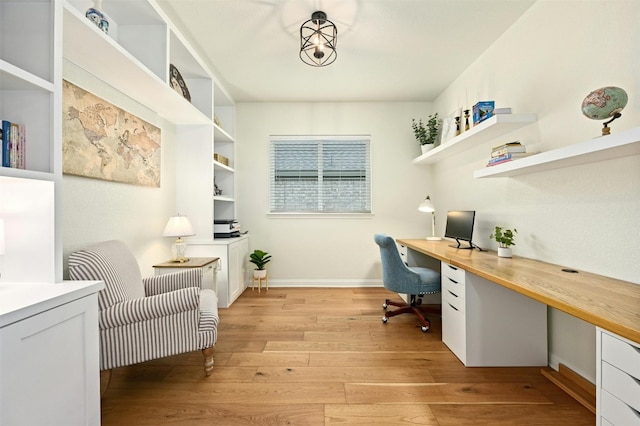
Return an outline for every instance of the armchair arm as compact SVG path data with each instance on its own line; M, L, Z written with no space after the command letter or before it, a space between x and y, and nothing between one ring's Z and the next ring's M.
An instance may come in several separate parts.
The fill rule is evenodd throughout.
M201 288L202 278L202 271L199 267L186 270L143 278L143 284L145 288L145 292L146 296L150 296L169 292L181 289L192 287Z
M99 321L100 329L106 329L139 322L155 318L159 318L171 315L176 313L195 310L197 313L199 308L200 288L192 287L158 295L130 300L115 304L108 308L100 311Z

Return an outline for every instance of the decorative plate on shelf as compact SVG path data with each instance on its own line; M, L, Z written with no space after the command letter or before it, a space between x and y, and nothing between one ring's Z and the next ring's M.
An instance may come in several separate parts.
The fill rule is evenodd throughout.
M169 83L172 88L190 102L191 102L191 97L188 89L180 73L176 67L172 64L170 64L170 79Z

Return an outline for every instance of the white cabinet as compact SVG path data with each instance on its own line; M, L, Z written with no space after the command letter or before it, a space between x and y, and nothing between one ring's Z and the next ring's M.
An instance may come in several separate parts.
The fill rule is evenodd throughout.
M248 277L249 239L246 235L241 237L229 239L219 239L211 243L192 243L187 246L187 256L212 257L220 257L219 263L220 267L216 276L218 292L219 308L227 308L240 296L245 289Z
M98 319L97 293L104 285L100 282L75 282L71 283L51 284L16 283L0 285L2 300L0 311L0 413L0 424L5 425L100 425L100 400Z
M597 382L596 386L597 396L597 425L632 426L640 426L640 345L597 327Z
M546 305L442 261L441 271L442 287L442 340L462 362L466 366L547 366L547 318Z
M22 225L26 218L22 209L26 201L9 199L12 190L9 186L23 185L31 191L40 182L50 185L58 201L62 175L61 146L62 125L61 120L61 65L62 1L55 0L0 1L0 119L24 125L26 134L25 155L26 163L24 169L0 167L0 217L4 217L6 229L13 230L19 228L28 231L28 227ZM62 280L62 238L51 230L46 232L44 241L34 232L34 239L28 240L31 236L22 234L18 237L28 242L39 258L41 254L48 256L45 262L38 261L39 270L22 268L18 265L29 262L30 252L25 252L14 244L22 244L14 238L7 241L15 247L7 247L8 254L3 263L7 269L22 269L15 272L6 270L5 279L10 277L28 280L53 282ZM53 200L51 227L58 229L61 221L59 202ZM29 179L37 183L30 186Z

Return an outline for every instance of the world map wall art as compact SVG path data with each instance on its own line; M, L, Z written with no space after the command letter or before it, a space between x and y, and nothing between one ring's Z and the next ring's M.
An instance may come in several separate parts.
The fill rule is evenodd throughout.
M161 149L161 130L154 126L65 80L63 84L63 173L117 182L154 187L160 187Z

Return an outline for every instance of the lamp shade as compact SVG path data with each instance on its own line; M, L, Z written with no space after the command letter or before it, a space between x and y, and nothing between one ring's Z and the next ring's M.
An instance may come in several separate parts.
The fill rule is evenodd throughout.
M430 199L430 196L427 196L425 200L419 205L418 210L422 212L427 212L427 213L436 211Z
M182 216L178 215L170 218L164 230L162 235L165 237L176 237L191 236L195 235L193 228L190 222L186 216Z

